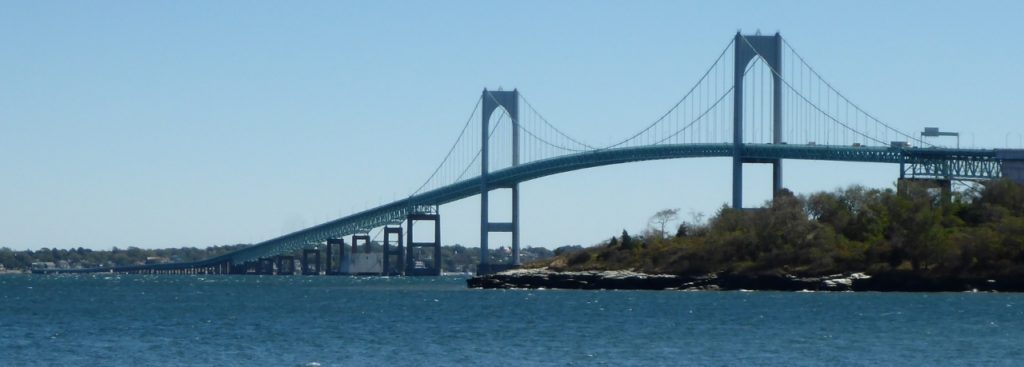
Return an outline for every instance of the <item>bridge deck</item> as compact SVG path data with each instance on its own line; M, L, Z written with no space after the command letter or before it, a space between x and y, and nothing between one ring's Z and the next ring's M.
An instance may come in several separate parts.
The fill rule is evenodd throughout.
M962 179L988 179L1001 177L1001 161L1021 159L1024 155L1000 150L929 148L904 148L769 144L745 144L743 148L742 159L751 161L779 159L815 160L903 164L908 167L905 171L913 175ZM77 272L98 271L116 271L159 270L207 267L229 262L235 265L315 246L329 239L366 231L381 226L401 223L407 215L417 212L423 207L439 205L480 194L480 176L452 184L275 238L235 252L197 262L141 265L102 269L82 269ZM593 167L642 161L683 158L712 157L733 157L733 147L731 143L715 144L689 144L661 145L595 150L536 161L491 172L489 176L490 187L501 187L555 174Z

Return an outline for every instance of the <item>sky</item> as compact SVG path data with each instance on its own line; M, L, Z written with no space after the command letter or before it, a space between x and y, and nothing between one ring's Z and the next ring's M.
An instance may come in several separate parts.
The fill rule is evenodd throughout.
M0 246L16 249L205 246L258 242L407 196L427 178L451 145L484 88L518 88L538 111L567 134L588 142L609 143L630 135L658 117L688 90L736 32L779 33L835 87L872 114L905 132L919 132L927 125L960 132L962 147L1024 147L1024 121L1019 112L1024 73L1017 63L1024 55L1016 41L1024 2L867 1L849 2L520 1L516 2L425 1L128 1L72 2L0 2ZM730 200L731 165L729 159L703 158L625 164L577 171L529 181L521 185L522 246L592 245L622 231L641 232L658 209L679 208L684 221L693 213L711 215ZM785 161L785 186L800 194L854 185L889 188L898 176L898 167L880 164ZM477 246L479 199L474 197L441 206L443 243ZM770 196L770 166L747 165L745 203L761 203ZM509 242L499 234L491 246Z

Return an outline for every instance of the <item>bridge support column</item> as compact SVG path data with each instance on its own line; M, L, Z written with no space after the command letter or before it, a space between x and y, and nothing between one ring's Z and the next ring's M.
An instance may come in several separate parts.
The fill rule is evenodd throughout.
M742 151L742 147L734 147L735 153L734 151L733 164L732 187L732 205L733 209L742 209L743 205L742 197L743 195L743 167L742 158L738 155L740 155L739 151Z
M247 262L242 264L234 265L229 261L229 274L234 275L244 275L249 273L250 263Z
M897 193L901 196L905 196L909 195L912 186L916 185L926 188L939 188L940 201L943 206L948 208L948 204L952 203L952 180L949 178L901 178L897 180Z
M773 196L778 194L784 187L783 185L782 172L782 160L778 159L772 163L773 169Z
M351 236L352 240L352 246L351 251L352 255L356 255L358 252L358 248L361 240L364 245L364 252L370 252L370 245L371 237L367 234L355 234Z
M294 256L288 255L280 255L276 257L277 269L277 275L294 275L295 271Z
M350 255L348 251L346 251L346 242L342 239L338 239L338 247L339 257L338 270L337 274L345 274L349 273L351 264Z
M301 261L302 267L301 275L319 275L321 270L320 261L320 253L319 249L304 249L302 253L302 257ZM313 262L310 262L310 255L313 255Z
M743 135L743 79L749 62L759 56L772 70L773 97L772 132L772 144L782 144L782 84L781 80L782 64L782 38L778 32L773 36L763 36L759 35L745 36L737 32L733 45L734 49L733 130L733 172L732 189L733 209L743 209L743 163L770 163L773 167L772 181L773 191L773 196L782 190L783 186L782 175L782 159L766 159L750 160L745 157Z
M477 274L486 274L510 268L514 268L520 266L519 187L518 182L504 187L494 187L489 182L489 153L490 117L497 108L504 108L511 120L512 140L511 144L512 154L511 166L518 166L520 162L519 147L518 91L489 91L484 89L482 99L482 136L480 190L481 195L480 246L480 263L477 269ZM489 191L495 188L507 188L512 190L512 218L511 222L494 223L489 221ZM509 264L497 265L491 264L489 254L489 235L493 232L510 232L512 237L512 258Z
M260 275L274 275L274 260L270 258L260 258L256 267L256 273Z
M325 266L324 275L331 275L332 269L332 243L331 239L328 239L326 244L325 251L325 259L324 264Z
M346 260L345 242L343 238L333 238L327 240L327 249L326 274L331 275L336 275L341 273L343 264L345 264ZM337 271L332 264L333 260L332 249L332 245L337 245L339 257Z
M441 275L441 268L442 264L441 259L440 218L439 214L411 214L407 217L406 262L405 274L414 276L427 275L437 276ZM416 242L414 235L414 221L433 221L434 227L434 237L433 242ZM433 248L433 264L432 268L426 268L425 263L423 268L417 268L415 249L422 248Z
M356 266L357 262L360 244L361 242L363 244L365 253L369 253L371 250L371 237L367 234L353 234L351 238L351 254L348 261L342 264L343 269L341 273L356 275L354 274L364 273L365 269Z
M404 257L403 238L402 228L399 226L385 226L383 233L384 238L383 243L383 264L382 275L399 275L403 274ZM396 246L392 247L392 234L397 236ZM390 259L394 255L398 260L393 264Z

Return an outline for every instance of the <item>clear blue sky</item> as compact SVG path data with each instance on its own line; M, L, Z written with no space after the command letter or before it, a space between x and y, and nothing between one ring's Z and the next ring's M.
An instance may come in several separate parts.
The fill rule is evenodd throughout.
M201 246L257 242L410 194L442 159L483 88L517 88L551 121L569 134L597 143L620 139L656 118L686 92L737 30L781 33L828 80L871 113L909 133L930 125L961 132L963 146L998 147L1017 144L1024 127L1020 113L1024 50L1018 43L1022 2L859 1L855 2L555 2L333 1L321 2L189 1L25 2L0 3L0 246L18 248ZM642 231L650 215L663 207L710 213L729 200L730 168L726 159L691 159L633 164L584 170L522 184L523 246L589 245L622 231ZM897 176L896 166L786 161L786 185L800 194L854 184L889 188ZM477 245L477 197L442 206L443 242ZM762 202L769 195L769 167L748 167L747 204Z

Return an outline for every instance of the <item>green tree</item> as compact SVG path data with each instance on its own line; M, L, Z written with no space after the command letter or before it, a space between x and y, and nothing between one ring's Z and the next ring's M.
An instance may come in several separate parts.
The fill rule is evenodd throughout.
M625 229L624 228L621 234L621 239L620 246L625 249L631 249L635 247L635 244L633 240Z

